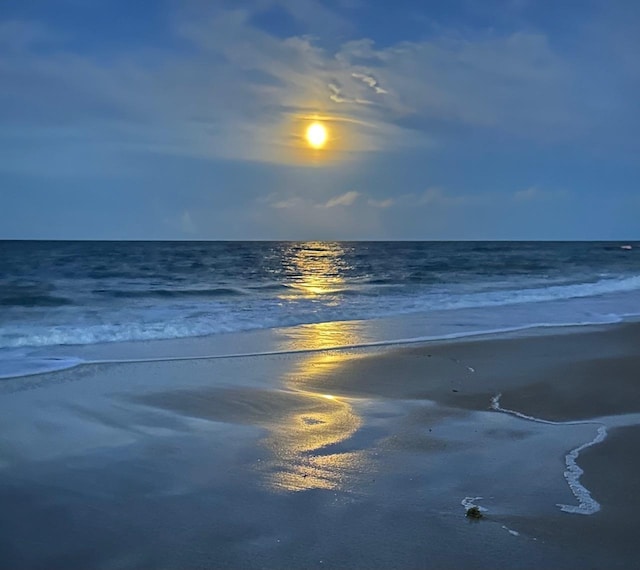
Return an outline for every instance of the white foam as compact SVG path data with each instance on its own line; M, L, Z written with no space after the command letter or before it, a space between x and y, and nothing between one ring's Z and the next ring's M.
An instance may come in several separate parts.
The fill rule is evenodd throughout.
M241 297L233 301L156 299L152 302L133 301L124 305L115 301L109 306L93 305L90 299L84 304L46 310L36 320L24 319L22 312L11 313L14 317L6 319L0 331L0 348L57 346L185 338L329 322L402 318L422 320L428 329L441 328L446 333L464 328L459 336L489 332L499 332L545 326L583 325L619 322L623 317L632 315L639 302L640 275L605 279L590 283L559 284L536 287L527 282L513 281L504 286L498 283L453 284L405 289L398 293L368 296L297 298L284 301L277 297ZM428 337L453 338L447 334ZM539 321L532 322L534 315Z
M567 454L565 459L567 467L564 475L572 492L578 501L578 506L562 504L556 504L562 511L574 514L592 515L600 510L600 505L591 495L589 491L580 482L580 478L584 471L577 465L576 461L580 453L584 450L605 440L607 436L607 431L605 426L601 425L598 429L596 437L591 441L584 444L572 450Z
M484 306L496 306L525 303L534 303L546 301L563 300L601 295L611 293L622 293L640 290L640 275L601 280L589 283L579 283L520 289L512 289L482 293L474 293L458 295L444 304L445 308L468 308Z
M40 357L34 358L24 357L22 358L10 358L0 359L0 379L5 379L46 373L71 368L82 364L84 361L80 359L71 357L59 358L61 357Z
M467 512L471 508L475 507L482 512L486 512L489 510L486 508L476 504L476 501L482 500L484 498L480 496L473 497L467 496L462 499L461 504Z
M562 504L556 504L562 511L574 514L591 515L600 510L600 505L591 495L590 491L580 483L580 478L584 472L578 465L576 461L582 451L605 440L607 436L607 430L604 424L594 420L558 422L546 420L527 415L514 410L506 409L500 406L501 393L491 398L491 408L496 411L508 414L529 421L556 426L579 425L598 425L597 434L594 439L570 451L565 457L565 461L567 468L564 472L564 476L573 494L579 502L577 506Z
M108 351L115 356L107 358L78 358L64 354L64 363L58 358L42 354L42 348L81 345L116 345L121 342L142 340L169 341L210 335L199 335L187 325L183 328L176 328L168 324L163 328L152 324L146 329L137 323L132 327L103 326L97 331L93 328L61 331L53 329L39 335L13 339L8 348L0 346L0 362L9 361L0 367L0 378L26 376L83 364L132 363L197 360L299 354L336 350L348 350L390 347L486 336L538 329L599 325L603 321L570 323L539 323L491 328L468 329L461 331L396 338L383 338L389 334L383 320L372 329L369 321L342 321L335 324L360 327L366 322L368 327L367 336L380 337L384 339L357 343L338 343L298 349L250 350L238 352L212 352L208 344L197 354L190 353L186 356L168 356L164 346L159 357L120 358L116 351ZM517 412L499 408L499 394L492 401L493 409L543 423L555 423L526 416ZM13 358L12 354L19 350L27 350L38 347L41 351L35 359L29 357ZM297 326L272 330L285 337L295 333ZM473 367L461 364L470 374L476 372ZM262 345L273 346L273 337ZM299 325L304 328L317 326L315 324ZM261 331L260 334L269 334L273 331ZM399 331L392 329L391 337ZM419 328L414 326L410 333Z
M556 422L535 417L527 415L517 411L504 408L500 406L500 400L503 394L499 393L491 399L491 409L500 412L508 414L526 420L544 424L553 425L565 425L573 423L573 422ZM582 422L576 422L574 423L584 423Z

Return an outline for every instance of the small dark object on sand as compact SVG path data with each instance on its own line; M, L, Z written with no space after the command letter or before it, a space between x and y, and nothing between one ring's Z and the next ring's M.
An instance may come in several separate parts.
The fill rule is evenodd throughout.
M480 510L477 506L473 506L469 508L468 508L466 512L466 517L473 519L481 519L483 516Z

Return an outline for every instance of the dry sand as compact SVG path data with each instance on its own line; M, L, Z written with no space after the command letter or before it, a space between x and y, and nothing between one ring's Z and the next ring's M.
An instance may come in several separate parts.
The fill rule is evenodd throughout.
M640 435L640 325L556 331L512 338L498 337L395 348L192 361L86 365L64 372L2 382L0 390L0 568L627 568L636 566L635 519L638 503L637 451ZM463 502L487 508L481 521L466 520Z

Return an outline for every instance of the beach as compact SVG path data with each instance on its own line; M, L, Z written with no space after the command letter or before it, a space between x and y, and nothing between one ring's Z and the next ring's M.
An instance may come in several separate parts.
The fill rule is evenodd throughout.
M637 502L636 448L640 432L640 399L638 387L640 324L626 323L606 326L552 328L450 341L224 358L86 364L51 373L4 380L0 386L0 567L7 568L562 568L629 568L635 564L634 518ZM483 509L480 521L464 517L470 504Z

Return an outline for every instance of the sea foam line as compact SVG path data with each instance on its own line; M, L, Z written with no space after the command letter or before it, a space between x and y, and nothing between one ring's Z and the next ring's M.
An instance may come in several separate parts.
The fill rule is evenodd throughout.
M531 330L558 329L574 327L592 327L622 322L621 318L617 317L607 322L571 322L550 324L546 323L537 323L508 327L475 330L438 335L420 336L405 338L381 340L350 344L331 345L314 348L292 349L282 349L221 354L200 354L184 356L164 356L133 358L117 358L85 360L74 357L69 357L74 363L69 364L38 371L32 370L5 372L0 371L0 379L20 378L49 373L85 365L100 364L124 364L210 360L293 355L318 353L328 351L341 351L365 349L388 348L421 344L463 340L478 340L497 335L514 333ZM507 410L500 410L534 421L545 421L527 417L518 413ZM0 350L5 349L32 347L32 345L12 346L0 346ZM55 361L58 357L41 356L37 359ZM175 338L155 338L151 341L178 340ZM473 367L461 364L465 368L472 373L476 371ZM109 344L105 342L91 344Z
M571 491L578 501L578 505L555 504L563 511L574 514L591 515L599 511L602 507L591 495L590 491L580 483L580 478L585 471L577 465L577 459L582 451L605 440L607 436L607 430L605 425L599 422L589 421L577 421L557 422L529 416L518 411L502 408L499 402L503 394L499 393L491 399L491 408L496 411L508 414L529 421L550 425L562 426L569 425L598 425L597 433L594 439L571 450L565 457L566 469L563 474Z
M607 436L606 426L602 425L598 428L597 436L592 440L570 451L565 458L567 469L564 473L566 479L572 492L579 502L578 506L562 504L556 504L562 511L577 514L583 514L590 515L600 510L600 505L596 500L592 498L590 492L581 484L579 480L584 471L577 465L576 461L581 451L599 443L605 440Z
M26 377L53 372L86 365L154 363L251 358L277 356L292 356L335 351L343 351L386 348L392 348L437 342L441 342L471 339L480 339L497 334L515 332L532 328L542 327L546 325L528 325L520 327L493 329L456 333L434 336L424 336L346 344L321 346L312 348L290 349L279 349L263 351L251 351L235 353L209 354L200 354L181 356L163 356L132 358L117 358L85 360L73 357L67 360L75 362L60 367L47 370L4 374L0 371L0 379L17 378ZM456 359L450 359L472 373L476 372L474 368L462 363ZM37 360L63 360L56 357L42 356ZM159 341L176 339L153 339ZM574 325L560 325L564 326L576 326Z

